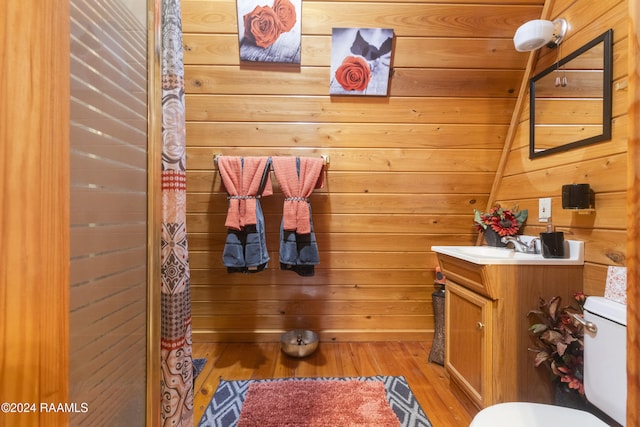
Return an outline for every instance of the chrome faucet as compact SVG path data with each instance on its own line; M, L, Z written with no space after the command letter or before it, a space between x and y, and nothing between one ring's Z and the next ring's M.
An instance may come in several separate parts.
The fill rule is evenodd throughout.
M537 254L539 253L536 245L536 241L540 238L534 238L528 243L524 242L517 236L504 236L501 240L502 242L507 244L507 247L511 247L517 252L533 254Z

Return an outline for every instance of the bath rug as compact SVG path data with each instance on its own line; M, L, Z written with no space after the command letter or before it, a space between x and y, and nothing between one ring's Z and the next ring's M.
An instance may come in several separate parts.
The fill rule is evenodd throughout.
M417 401L404 377L400 376L375 376L373 377L320 378L295 378L260 380L247 380L229 381L221 379L218 387L215 392L198 425L200 427L237 427L240 419L243 404L247 396L247 392L251 384L258 383L271 383L301 381L307 382L312 381L320 382L333 381L375 381L383 383L387 401L402 427L432 427L431 423ZM299 424L286 424L292 427L299 427L312 425L307 421L301 418ZM332 425L332 427L342 427L356 424L345 423ZM375 424L360 424L359 426L369 425L373 427L380 427ZM272 425L283 425L276 419ZM272 401L268 398L264 400L268 403Z
M198 359L193 359L193 381L195 382L196 379L201 372L205 365L207 360L206 358L196 358Z
M373 426L400 427L400 422L387 402L383 383L378 381L315 381L311 380L299 381L289 381L254 383L249 385L238 422L238 427L269 427L303 425L310 427L341 426Z

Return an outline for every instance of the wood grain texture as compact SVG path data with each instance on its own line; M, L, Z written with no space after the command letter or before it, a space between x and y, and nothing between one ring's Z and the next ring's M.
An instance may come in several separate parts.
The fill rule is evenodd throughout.
M622 265L628 267L628 335L627 358L628 368L627 425L638 425L639 380L637 327L639 317L637 313L637 248L638 200L637 193L638 171L637 151L638 95L637 75L638 35L638 11L635 2L612 0L596 4L566 1L551 2L551 17L563 16L572 24L572 32L562 44L562 53L567 54L610 28L614 34L613 106L612 141L533 160L528 160L528 109L521 114L513 141L506 141L511 148L502 179L502 184L491 194L506 205L517 202L531 212L537 212L537 197L552 197L552 215L554 224L572 238L585 241L586 256L583 277L584 292L588 295L604 295L606 272L608 265ZM588 182L595 191L598 203L595 214L582 215L561 209L560 191L562 184ZM543 50L534 72L540 71L557 60L556 51ZM535 234L543 230L543 225L530 216L525 229L525 234ZM514 191L516 186L526 191L527 197L523 201L521 191Z
M250 124L239 122L195 121L187 123L187 136L192 147L215 147L220 151L238 150L239 153L249 153L248 148L263 148L270 145L292 148L305 148L312 152L318 152L318 146L324 150L332 148L388 149L395 148L442 148L442 140L447 141L446 147L450 149L479 149L500 150L504 144L504 134L509 125L500 124L437 123L433 124L375 123L340 123L334 122L309 124L305 122L254 122ZM331 167L332 177L336 171L352 169L355 165L346 165L342 162L335 162ZM201 166L192 169L203 169L210 173L211 159L205 159Z
M429 247L435 244L470 244L474 242L473 208L485 206L523 76L526 57L512 49L512 32L520 24L540 13L542 1L466 2L411 1L402 3L321 1L303 4L301 65L239 63L235 2L227 0L187 1L183 2L187 123L187 225L195 303L194 332L196 339L266 340L277 337L277 330L292 325L286 315L259 310L255 301L264 301L266 307L309 307L308 315L296 311L296 320L322 330L325 339L410 339L432 329L432 275L436 260ZM216 154L247 156L275 155L306 156L330 155L331 163L323 188L312 194L313 215L321 257L315 277L303 278L278 270L278 234L283 198L276 181L274 196L262 199L271 264L268 271L245 278L227 274L221 260L225 234L226 194L212 160ZM389 97L329 97L331 28L341 26L389 27L395 29L393 72ZM225 317L215 311L226 302L237 309L236 335L230 333ZM403 320L403 310L418 317ZM323 308L324 319L313 315Z
M494 391L491 385L493 372L492 365L493 346L491 344L492 336L493 302L457 284L454 280L447 283L445 301L445 312L451 313L446 317L447 329L445 336L445 366L454 384L466 393L476 406L481 409L494 403Z
M504 38L511 38L513 34L512 30L528 20L539 16L541 1L516 1L503 4L472 4L456 1L443 3L427 2L405 2L392 4L378 1L370 2L357 1L341 2L332 1L310 2L303 5L301 17L303 35L329 35L333 27L360 27L393 28L395 33L400 36L450 37L453 33L460 37L477 37L479 32L487 37ZM221 0L211 1L189 0L182 3L183 31L187 33L205 33L210 32L235 34L237 30L236 9L234 0Z
M445 364L453 379L480 408L498 403L512 401L553 402L552 384L544 370L534 368L534 354L528 350L532 343L528 331L530 324L527 314L537 307L540 298L548 299L556 295L562 298L563 304L571 304L573 294L583 289L583 266L548 266L478 265L448 256L439 254L438 258L443 272L450 280L446 287L446 299Z
M232 380L319 377L342 377L384 375L404 376L416 398L434 426L449 427L467 427L477 411L467 398L458 396L450 389L448 378L442 366L427 362L431 345L423 340L402 342L321 343L316 351L311 356L301 359L293 359L281 352L279 343L193 343L193 357L208 359L195 383L194 394L194 420L200 420L221 379Z
M326 95L325 83L330 80L330 70L326 67L302 67L297 73L294 79L281 79L286 68L269 70L247 69L239 74L236 66L192 66L185 69L185 77L191 93L206 94L237 94L264 95L276 92L287 95ZM390 96L419 97L447 97L453 92L465 97L475 97L490 96L511 98L517 96L515 88L522 79L523 74L509 70L463 69L448 69L444 70L423 68L412 68L402 69L398 68L394 73L390 91Z
M0 6L2 21L0 48L0 67L3 77L0 81L0 200L0 239L1 243L0 278L0 401L35 404L36 410L29 413L2 413L0 423L13 426L53 426L66 425L68 416L64 412L50 413L40 412L40 402L63 403L68 401L68 372L69 206L69 145L69 61L69 5L51 1L25 1L21 2L3 2Z
M528 56L513 50L511 36L519 24L541 14L543 2L434 2L410 1L392 5L381 1L316 2L303 4L302 59L299 67L239 63L235 5L229 0L184 1L183 8L187 95L188 224L195 294L200 296L198 313L210 326L215 313L206 306L222 304L215 292L223 290L238 310L251 299L251 285L270 284L268 307L284 305L297 285L304 289L324 285L344 296L335 286L356 283L361 287L378 286L382 296L404 287L422 287L429 295L436 258L429 248L434 244L473 244L476 236L472 223L473 208L483 209L492 200L530 210L526 234L537 234L545 228L536 218L538 197L551 197L554 224L572 238L586 241L585 289L594 294L604 293L603 273L608 265L626 265L626 240L627 110L625 89L614 91L613 141L529 161L527 93L520 93ZM251 278L226 275L220 259L224 236L225 193L211 159L216 155L331 155L331 165L323 188L311 196L321 258L316 277L302 279L276 270ZM395 39L390 97L379 98L327 96L332 26L360 26L394 27ZM547 2L548 14L568 16L573 27L559 51L565 55L611 27L614 31L614 83L627 83L627 2L610 0L591 7L574 1ZM560 186L574 182L590 182L596 193L596 214L582 215L561 209ZM276 183L274 197L264 199L268 244L272 259L276 259L281 194ZM542 49L534 72L557 60L558 51ZM196 339L231 337L212 328L195 332ZM332 307L347 307L341 299L328 294L318 301ZM491 189L506 142L505 164L493 193ZM510 131L513 112L521 95L522 113ZM364 330L379 340L385 328ZM238 339L259 335L245 330L237 334ZM354 336L346 326L339 337ZM334 315L350 314L345 308Z
M629 112L629 168L627 178L628 190L627 205L628 236L627 253L628 260L627 267L627 403L627 426L640 425L640 419L640 269L638 264L640 260L640 153L640 5L634 1L629 1L629 9L630 23L628 64L629 68L629 88L628 92Z
M629 123L625 90L614 90L614 118L612 124L612 140L532 160L528 158L529 110L525 108L517 123L514 139L507 143L511 145L499 185L490 197L505 205L519 204L522 209L528 209L530 213L524 230L525 234L537 234L544 229L545 224L538 221L537 210L538 198L549 196L552 200L552 220L557 229L565 232L569 238L584 240L586 249L585 286L597 295L604 294L604 283L597 283L595 277L603 278L598 272L608 265L628 265L626 254L627 228L626 212L628 161L627 143ZM561 45L563 54L567 54L610 28L614 28L614 58L627 58L627 7L625 1L611 0L592 8L580 3L554 3L550 14L560 13L572 23L572 32ZM596 212L590 215L581 215L575 212L562 210L561 187L565 184L589 182L596 195ZM540 58L532 73L540 71L557 59L557 53L542 49ZM626 81L628 67L623 61L615 60L614 81Z
M520 68L522 63L522 54L514 50L512 38L449 38L439 37L409 36L396 38L396 44L393 55L393 65L398 68L413 67L463 69L467 68L478 69L499 69ZM190 73L190 65L240 65L237 34L207 33L186 33L183 39L185 54L186 73ZM331 35L306 35L302 34L301 43L303 67L320 66L326 67L330 65L330 58L327 54L331 49ZM290 66L271 64L266 69L271 70L292 71ZM244 68L249 70L256 67L248 67L245 63Z
M431 124L435 123L486 124L508 124L515 100L508 98L452 98L448 97L430 98L394 97L390 98L374 97L335 97L302 95L294 97L279 95L204 95L187 93L186 98L186 121L208 121L293 122L297 121L326 123L330 122L389 123L420 123Z

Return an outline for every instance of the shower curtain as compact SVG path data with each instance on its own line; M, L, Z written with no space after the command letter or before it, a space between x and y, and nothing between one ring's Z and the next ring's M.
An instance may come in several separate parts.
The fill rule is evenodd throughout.
M186 188L184 80L180 0L162 0L162 171L161 299L161 421L163 426L184 427L193 427L193 372L192 368L190 278L186 229Z

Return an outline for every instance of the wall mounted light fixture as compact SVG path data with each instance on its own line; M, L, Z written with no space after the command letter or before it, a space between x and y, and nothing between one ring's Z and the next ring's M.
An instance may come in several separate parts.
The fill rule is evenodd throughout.
M524 52L536 50L544 46L551 48L557 47L563 39L568 29L568 24L566 20L562 18L558 18L553 21L545 20L535 20L529 21L519 27L514 36L514 44L517 51Z

